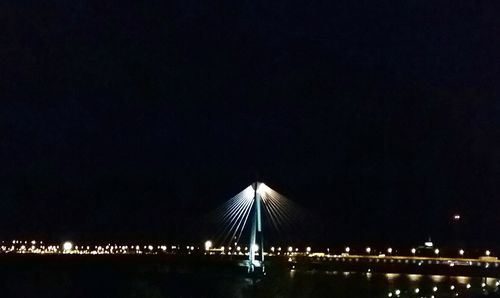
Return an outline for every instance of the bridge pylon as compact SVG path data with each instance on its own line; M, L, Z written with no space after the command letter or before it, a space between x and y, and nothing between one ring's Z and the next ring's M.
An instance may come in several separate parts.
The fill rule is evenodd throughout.
M262 197L259 192L259 188L261 184L261 182L256 181L252 186L254 190L254 194L252 207L251 214L252 221L251 222L250 241L249 250L248 269L249 273L254 273L258 272L263 273L265 272L264 259L264 244L262 224L262 216L261 211L262 201Z

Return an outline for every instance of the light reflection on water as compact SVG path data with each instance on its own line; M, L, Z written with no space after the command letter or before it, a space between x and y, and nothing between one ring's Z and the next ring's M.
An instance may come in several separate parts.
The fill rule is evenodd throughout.
M432 282L433 280L435 283L439 283L443 281L445 278L445 276L439 275L431 275Z
M392 292L393 298L398 290L399 297L453 297L458 293L460 297L477 297L487 293L492 297L500 297L498 290L499 279L474 277L388 273L328 271L307 271L299 269L270 271L266 276L259 278L251 278L246 274L229 270L223 271L209 268L192 270L188 269L180 271L168 270L161 266L144 267L130 269L109 269L102 267L81 267L57 269L22 269L10 268L10 273L2 275L0 271L0 278L4 283L2 293L6 293L5 297L152 297L160 298L165 297L320 297L367 298L388 297ZM45 294L38 295L41 288ZM7 295L11 293L17 293L17 295Z
M387 280L389 283L393 283L400 275L399 273L386 273L385 275L387 279Z
M470 277L462 276L458 276L456 277L455 277L457 281L458 284L466 285L470 283L471 278Z
M499 284L499 279L493 278L486 278L486 284L490 287L494 287L499 285L498 282Z
M375 273L369 272L365 273L349 272L344 272L338 277L331 272L314 272L314 275L320 284L324 276L331 279L329 282L335 285L330 290L328 295L322 293L323 296L327 296L336 297L336 291L343 293L349 292L349 295L343 297L439 297L474 297L486 295L489 297L500 297L500 279L462 276L427 275L415 274L383 273ZM304 283L303 276L305 272L298 271L294 270L293 279L297 282ZM371 296L362 296L369 292ZM307 295L303 297L315 297ZM343 279L343 283L338 281Z
M408 274L407 276L410 281L414 282L418 282L422 277L422 275L418 274Z
M392 274L385 274L387 291L387 297L455 297L459 296L472 297L476 297L479 295L490 295L487 297L500 297L500 279L494 278L469 277L465 276L422 275L414 274L407 274L400 277L395 276ZM403 280L403 276L407 279L407 283Z

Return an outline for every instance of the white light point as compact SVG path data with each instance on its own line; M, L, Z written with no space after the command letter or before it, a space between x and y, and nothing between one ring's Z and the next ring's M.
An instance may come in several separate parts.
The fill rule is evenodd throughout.
M266 184L261 182L261 183L258 184L257 191L258 194L261 195L268 193L270 190L270 189Z
M249 201L253 200L254 196L254 189L252 185L249 185L243 192L243 198L248 201Z
M67 242L64 242L63 246L63 250L67 252L72 250L73 246L73 243L69 241L65 241Z
M213 245L212 241L208 240L205 242L205 250L209 250L211 249Z

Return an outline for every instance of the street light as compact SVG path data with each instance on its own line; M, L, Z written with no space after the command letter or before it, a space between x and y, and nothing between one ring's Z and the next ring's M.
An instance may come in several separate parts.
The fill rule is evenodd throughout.
M345 250L346 253L349 253L350 251L350 247L346 247Z
M412 247L411 252L415 257L416 251L416 250L417 249L413 248Z
M207 251L211 249L213 245L212 241L208 240L205 242L205 250L207 250Z
M64 243L63 246L63 250L66 252L68 252L72 250L73 248L73 243L69 241L68 241Z
M366 251L369 255L371 251L371 249L372 248L368 247L367 246Z
M462 249L461 250L460 248L459 253L462 257L464 254L464 250Z
M438 256L440 251L439 250L437 247L434 251L434 252L436 255L437 256Z
M388 253L391 254L392 254L393 250L390 246L387 250Z
M488 250L485 251L486 256L490 256L491 252Z

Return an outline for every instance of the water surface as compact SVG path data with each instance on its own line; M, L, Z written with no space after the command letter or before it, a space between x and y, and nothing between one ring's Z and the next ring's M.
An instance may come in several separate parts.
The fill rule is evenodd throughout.
M493 278L467 277L452 277L432 275L359 273L335 271L312 271L282 270L268 273L264 278L250 278L245 274L236 271L205 268L196 269L180 268L173 269L164 265L127 265L119 266L74 264L70 265L18 265L0 266L1 271L2 297L184 297L350 297L357 298L398 296L403 297L458 297L499 297L498 280Z

